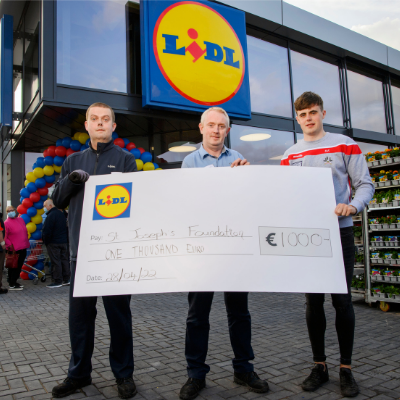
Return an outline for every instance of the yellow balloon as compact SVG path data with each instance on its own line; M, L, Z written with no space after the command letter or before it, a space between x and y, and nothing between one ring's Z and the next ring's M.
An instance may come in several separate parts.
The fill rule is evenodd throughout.
M31 235L28 231L28 241L31 237Z
M44 213L44 209L42 208L37 210L37 215L43 215Z
M29 222L26 226L28 232L31 233L35 232L36 230L36 224L32 222Z
M139 171L143 169L143 161L139 159L136 160L137 170Z
M59 166L53 165L53 168L55 172L60 173L62 168L62 166Z
M162 170L162 168L158 168L155 170Z
M43 169L38 167L36 168L35 168L33 172L36 178L42 178L44 175Z
M36 216L35 214L35 216L31 218L32 223L37 224L35 225L41 224L43 219L42 220L42 216L37 214Z
M153 170L155 169L154 164L150 162L148 162L144 164L143 169L144 171L148 171Z
M52 166L46 165L43 169L44 174L48 176L50 176L54 174L54 168Z
M24 184L26 188L26 186L31 182L29 180L25 180Z
M26 175L26 179L31 182L35 182L36 178L36 177L33 172L28 172Z
M76 132L73 136L73 140L78 140L78 138L81 132Z
M87 140L89 137L90 136L86 133L80 133L78 137L78 141L82 144L85 144Z

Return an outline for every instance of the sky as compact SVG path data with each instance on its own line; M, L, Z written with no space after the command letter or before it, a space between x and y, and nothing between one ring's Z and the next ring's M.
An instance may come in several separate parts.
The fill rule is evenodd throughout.
M283 0L286 2L300 8L357 32L398 50L400 50L400 0Z

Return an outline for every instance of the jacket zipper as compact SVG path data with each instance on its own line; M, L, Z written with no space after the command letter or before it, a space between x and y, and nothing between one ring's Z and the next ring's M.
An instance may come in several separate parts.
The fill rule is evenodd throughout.
M94 171L93 175L96 175L97 167L100 153L97 153L96 155L96 159Z

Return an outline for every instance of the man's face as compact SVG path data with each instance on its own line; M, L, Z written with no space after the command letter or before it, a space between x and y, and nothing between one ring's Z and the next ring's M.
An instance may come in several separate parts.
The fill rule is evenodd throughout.
M201 133L203 136L203 142L206 146L214 148L220 148L224 141L230 130L227 124L227 120L224 114L216 111L210 111L206 116L204 123L204 125L200 123L199 126Z
M91 140L95 140L101 142L108 142L112 139L112 134L116 127L116 124L112 120L111 110L107 108L99 107L92 107L89 112L89 117L87 121L85 121L85 127L88 132L90 136Z
M323 120L326 114L326 110L322 111L320 107L316 105L311 107L303 110L297 111L296 119L300 126L304 134L312 136L319 134L323 129Z
M47 210L48 212L50 209L49 202L45 201L44 204L44 206Z

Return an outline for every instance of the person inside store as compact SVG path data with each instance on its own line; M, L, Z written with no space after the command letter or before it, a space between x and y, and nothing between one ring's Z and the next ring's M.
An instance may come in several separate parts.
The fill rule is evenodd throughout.
M135 158L131 153L124 151L113 143L112 134L116 127L114 112L111 107L103 103L94 103L87 109L85 127L90 137L90 144L88 149L70 155L63 164L59 180L52 195L54 206L62 210L69 206L68 220L71 267L71 277L69 311L69 329L72 353L69 366L67 378L60 384L54 387L52 391L53 397L58 398L67 396L82 388L91 384L91 378L92 366L91 361L94 345L96 310L97 297L73 297L74 282L83 203L85 182L93 175L105 175L114 172L132 172L137 171ZM130 305L131 295L119 295L115 296L103 296L103 302L109 325L111 337L109 357L111 368L116 380L119 397L124 399L133 397L137 391L132 375L134 370L132 327L132 319Z
M312 92L304 92L294 103L296 114L296 119L304 133L304 138L285 152L280 165L289 166L331 168L337 205L334 211L338 217L348 293L344 294L332 294L332 303L336 312L336 328L340 351L340 382L341 392L344 397L354 397L360 392L352 373L351 364L355 326L355 316L351 298L350 287L353 275L355 253L352 216L362 211L370 201L374 193L374 186L371 180L365 159L358 145L349 137L339 134L324 132L323 121L326 115L322 99L319 95ZM324 294L312 293L306 295L306 319L313 355L314 366L310 374L301 384L304 391L313 391L329 380L328 368L326 364L325 341L326 320L324 310ZM352 200L352 187L356 189Z
M188 297L189 307L186 325L185 353L187 364L188 380L181 389L179 397L183 400L194 399L205 386L206 382L206 374L210 371L210 367L205 363L208 349L209 332L210 328L209 317L213 300L214 292L189 292ZM248 292L225 292L224 297L227 313L230 339L234 355L232 362L234 371L234 382L244 386L255 393L265 393L270 389L267 382L259 378L250 361L255 358L251 344L251 319L248 307ZM199 127L203 137L201 147L184 158L181 168L233 167L244 166L251 164L239 153L225 146L224 142L230 130L230 118L224 109L217 107L207 109L202 115Z
M11 205L6 208L7 218L4 223L5 227L5 244L6 250L11 252L15 251L18 256L18 261L17 268L8 268L8 273L9 291L22 291L24 287L17 282L20 276L21 270L27 254L27 250L30 246L28 238L28 234L24 220L21 218L17 218L17 210Z
M4 242L5 227L3 219L2 206L0 201L0 294L6 294L8 293L8 289L2 287L3 269L4 271L5 255L6 255L5 250L5 240Z
M49 288L57 288L69 285L70 283L70 267L68 257L67 221L64 213L55 207L52 199L47 199L44 204L44 208L46 217L42 232L42 238L45 245L51 262L52 269L52 283L46 286Z

